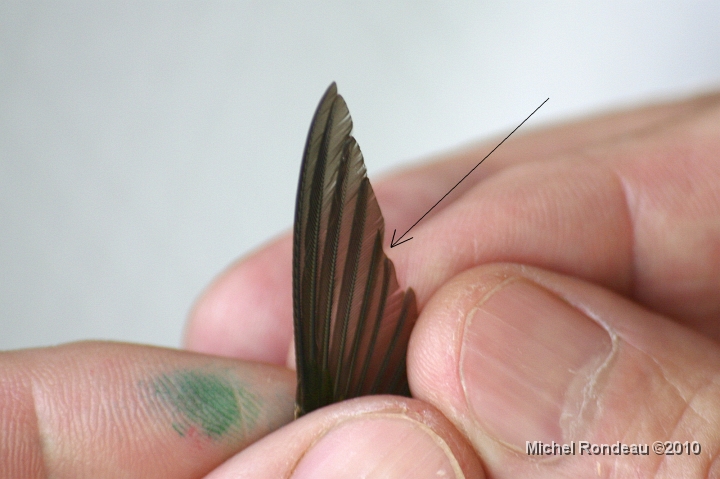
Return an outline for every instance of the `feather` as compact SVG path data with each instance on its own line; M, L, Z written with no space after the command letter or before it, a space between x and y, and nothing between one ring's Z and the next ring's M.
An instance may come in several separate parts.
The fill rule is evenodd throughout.
M318 106L310 127L303 157L296 202L293 250L293 296L295 347L298 383L296 406L296 417L323 406L349 398L370 394L409 395L405 361L410 333L418 315L413 289L404 291L399 288L393 265L383 252L384 220L366 173L363 157L356 141L351 135L352 121L346 104L333 82L326 91Z

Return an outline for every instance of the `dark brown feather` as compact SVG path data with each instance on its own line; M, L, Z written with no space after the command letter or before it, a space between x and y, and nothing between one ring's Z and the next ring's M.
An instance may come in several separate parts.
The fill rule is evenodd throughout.
M414 292L400 290L392 263L383 252L384 220L367 176L362 155L355 139L351 136L352 122L347 106L333 83L326 92L317 109L309 131L301 168L296 204L293 251L293 292L296 357L298 383L296 416L344 399L369 394L409 394L405 364L408 339L417 316Z

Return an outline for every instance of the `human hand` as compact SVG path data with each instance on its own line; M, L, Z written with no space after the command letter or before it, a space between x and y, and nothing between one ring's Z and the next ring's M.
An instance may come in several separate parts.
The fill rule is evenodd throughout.
M282 367L250 363L149 346L95 341L69 344L57 347L0 352L0 478L16 479L43 478L109 478L113 477L194 478L202 477L233 454L292 419L294 396L294 373Z
M413 241L390 251L401 285L415 288L421 312L408 353L408 373L414 400L383 396L359 398L316 411L262 439L226 462L210 477L353 477L376 474L386 477L477 477L531 477L713 477L720 473L720 345L720 95L636 110L543 130L512 139L413 230ZM206 292L191 315L186 344L192 350L278 364L285 363L291 345L292 327L290 237L285 236L230 267ZM490 150L486 145L399 173L374 186L388 226L402 232ZM657 441L698 442L701 454L663 455L581 455L580 440L592 444L649 445ZM525 442L576 444L575 455L529 456Z
M413 231L414 240L390 251L402 285L415 288L422 311L407 356L413 399L385 396L359 398L323 408L280 428L292 418L295 378L284 366L291 345L290 240L285 236L231 267L203 295L190 317L186 346L196 351L270 363L266 365L143 346L95 342L0 354L0 477L200 477L240 451L211 473L211 477L356 477L364 473L396 477L516 477L676 476L711 477L718 475L720 294L720 96L618 114L514 137ZM389 229L411 224L490 149L482 146L398 174L374 185ZM698 441L701 455L583 456L529 457L524 441L562 442L649 444L656 440Z

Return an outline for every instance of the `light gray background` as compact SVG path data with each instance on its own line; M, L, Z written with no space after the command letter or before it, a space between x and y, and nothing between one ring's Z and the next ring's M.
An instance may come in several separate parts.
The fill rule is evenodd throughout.
M202 289L230 262L290 227L299 162L309 122L322 92L335 79L349 104L371 178L387 169L485 136L509 131L547 97L551 100L531 121L534 126L590 111L691 94L720 86L720 3L656 2L355 2L183 2L63 2L47 3L0 2L0 349L46 345L86 338L113 339L178 346L188 309Z

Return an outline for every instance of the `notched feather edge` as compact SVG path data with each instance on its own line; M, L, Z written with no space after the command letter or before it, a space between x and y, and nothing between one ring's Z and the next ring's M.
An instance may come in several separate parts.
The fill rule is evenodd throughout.
M409 394L405 364L409 336L417 316L415 296L411 288L406 293L399 288L392 263L383 252L384 220L367 176L362 155L355 139L351 135L352 121L347 107L333 82L327 90L316 110L307 139L301 169L296 203L293 250L293 294L296 359L298 382L296 416L344 399L369 394Z

